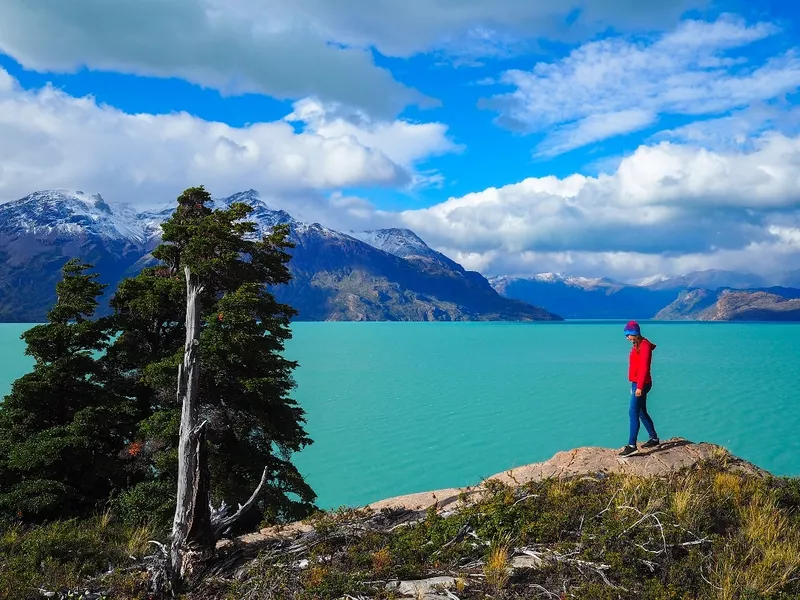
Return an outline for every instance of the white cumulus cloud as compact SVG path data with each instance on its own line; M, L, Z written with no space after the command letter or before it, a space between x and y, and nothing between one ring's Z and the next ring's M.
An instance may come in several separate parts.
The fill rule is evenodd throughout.
M447 127L440 123L420 123L412 124L406 121L374 121L364 111L347 108L339 104L326 104L314 99L306 98L295 103L293 112L284 119L290 122L299 122L305 124L306 128L326 138L346 139L351 138L366 147L380 151L396 164L412 171L419 162L435 155L440 155L462 150L464 148L456 144L446 136Z
M625 271L641 277L656 272L679 272L688 266L733 267L764 260L777 270L789 260L800 261L800 138L771 133L759 137L748 150L721 152L672 143L643 146L622 160L615 172L592 177L577 174L563 179L553 177L535 178L450 199L430 208L400 212L399 219L437 248L470 267L498 274L565 270L581 274L618 274Z
M323 105L309 101L298 102L290 119L300 126L299 132L286 120L233 127L223 123L205 121L186 113L154 114L131 114L97 103L93 97L76 98L50 86L37 90L23 90L8 73L0 68L0 200L10 200L39 189L64 187L99 191L113 200L128 201L141 205L162 204L189 185L202 183L219 195L253 187L274 195L328 190L354 186L407 186L420 176L414 168L428 156L454 150L458 147L447 137L447 127L437 123L383 122L364 117L356 123L328 115Z

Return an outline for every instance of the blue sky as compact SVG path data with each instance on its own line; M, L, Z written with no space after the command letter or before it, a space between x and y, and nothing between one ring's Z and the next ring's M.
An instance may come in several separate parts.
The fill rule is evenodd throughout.
M684 0L647 4L630 0L465 0L456 11L446 0L405 1L241 0L42 1L6 0L0 10L0 201L12 200L37 189L59 187L102 193L107 199L146 207L163 206L188 186L203 183L217 196L255 187L270 204L341 229L407 225L457 261L488 274L528 274L551 270L632 278L710 268L769 271L800 265L800 110L800 9L789 2Z

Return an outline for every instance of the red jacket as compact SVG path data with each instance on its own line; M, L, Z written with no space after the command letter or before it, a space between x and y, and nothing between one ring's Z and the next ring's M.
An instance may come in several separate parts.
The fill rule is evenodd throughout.
M632 347L629 357L629 381L637 383L637 389L643 389L646 384L652 384L651 369L652 352L657 346L644 337L639 344Z

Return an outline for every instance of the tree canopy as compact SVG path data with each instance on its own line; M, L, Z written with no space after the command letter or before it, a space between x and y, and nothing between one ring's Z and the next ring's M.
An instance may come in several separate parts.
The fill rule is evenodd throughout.
M270 289L289 282L289 228L281 225L263 233L247 218L253 208L241 202L214 209L210 195L202 186L184 190L171 217L162 224L162 242L152 253L152 262L138 274L122 281L110 302L113 312L109 317L93 318L98 296L104 291L88 265L72 260L65 265L63 279L58 285L58 301L46 322L24 333L28 353L36 359L33 371L19 379L0 408L0 472L3 484L0 494L0 511L26 518L46 518L62 514L65 506L73 514L86 515L110 499L132 520L157 518L165 526L174 508L180 406L176 403L177 367L184 353L186 284L182 271L185 264L202 282L200 348L200 410L206 422L213 501L232 503L250 495L267 467L268 482L251 519L272 522L306 516L314 507L315 494L292 463L291 454L312 443L305 430L305 413L293 398L295 362L283 357L294 308L276 301Z

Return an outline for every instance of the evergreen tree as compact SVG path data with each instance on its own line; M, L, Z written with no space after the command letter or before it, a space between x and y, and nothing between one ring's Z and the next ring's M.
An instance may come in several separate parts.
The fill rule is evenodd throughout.
M231 504L249 496L267 466L268 480L256 519L281 520L302 517L312 509L315 495L291 462L291 454L311 443L304 429L304 412L289 395L295 384L291 373L297 364L283 357L284 344L291 334L288 324L295 311L289 306L277 302L267 287L289 282L288 229L280 226L261 239L255 239L256 224L245 220L252 208L239 202L224 210L211 210L209 194L201 187L187 189L178 199L178 208L163 226L163 242L152 254L160 263L121 283L112 303L120 335L107 354L110 387L116 390L131 389L138 406L151 415L140 424L137 445L143 481L125 494L121 503L134 513L160 513L165 524L174 509L176 450L181 407L175 402L177 366L182 359L185 330L185 285L183 268L186 264L205 286L199 302L202 312L200 398L202 417L206 420L213 500Z
M97 275L88 273L92 266L72 259L62 267L63 278L57 285L57 302L48 315L48 323L33 327L22 335L27 345L25 353L36 359L33 370L16 381L0 406L0 516L34 521L57 517L84 516L92 512L115 491L129 485L125 447L136 424L136 411L128 400L103 386L102 368L96 357L107 348L110 337L107 319L91 320L105 285L96 282Z

